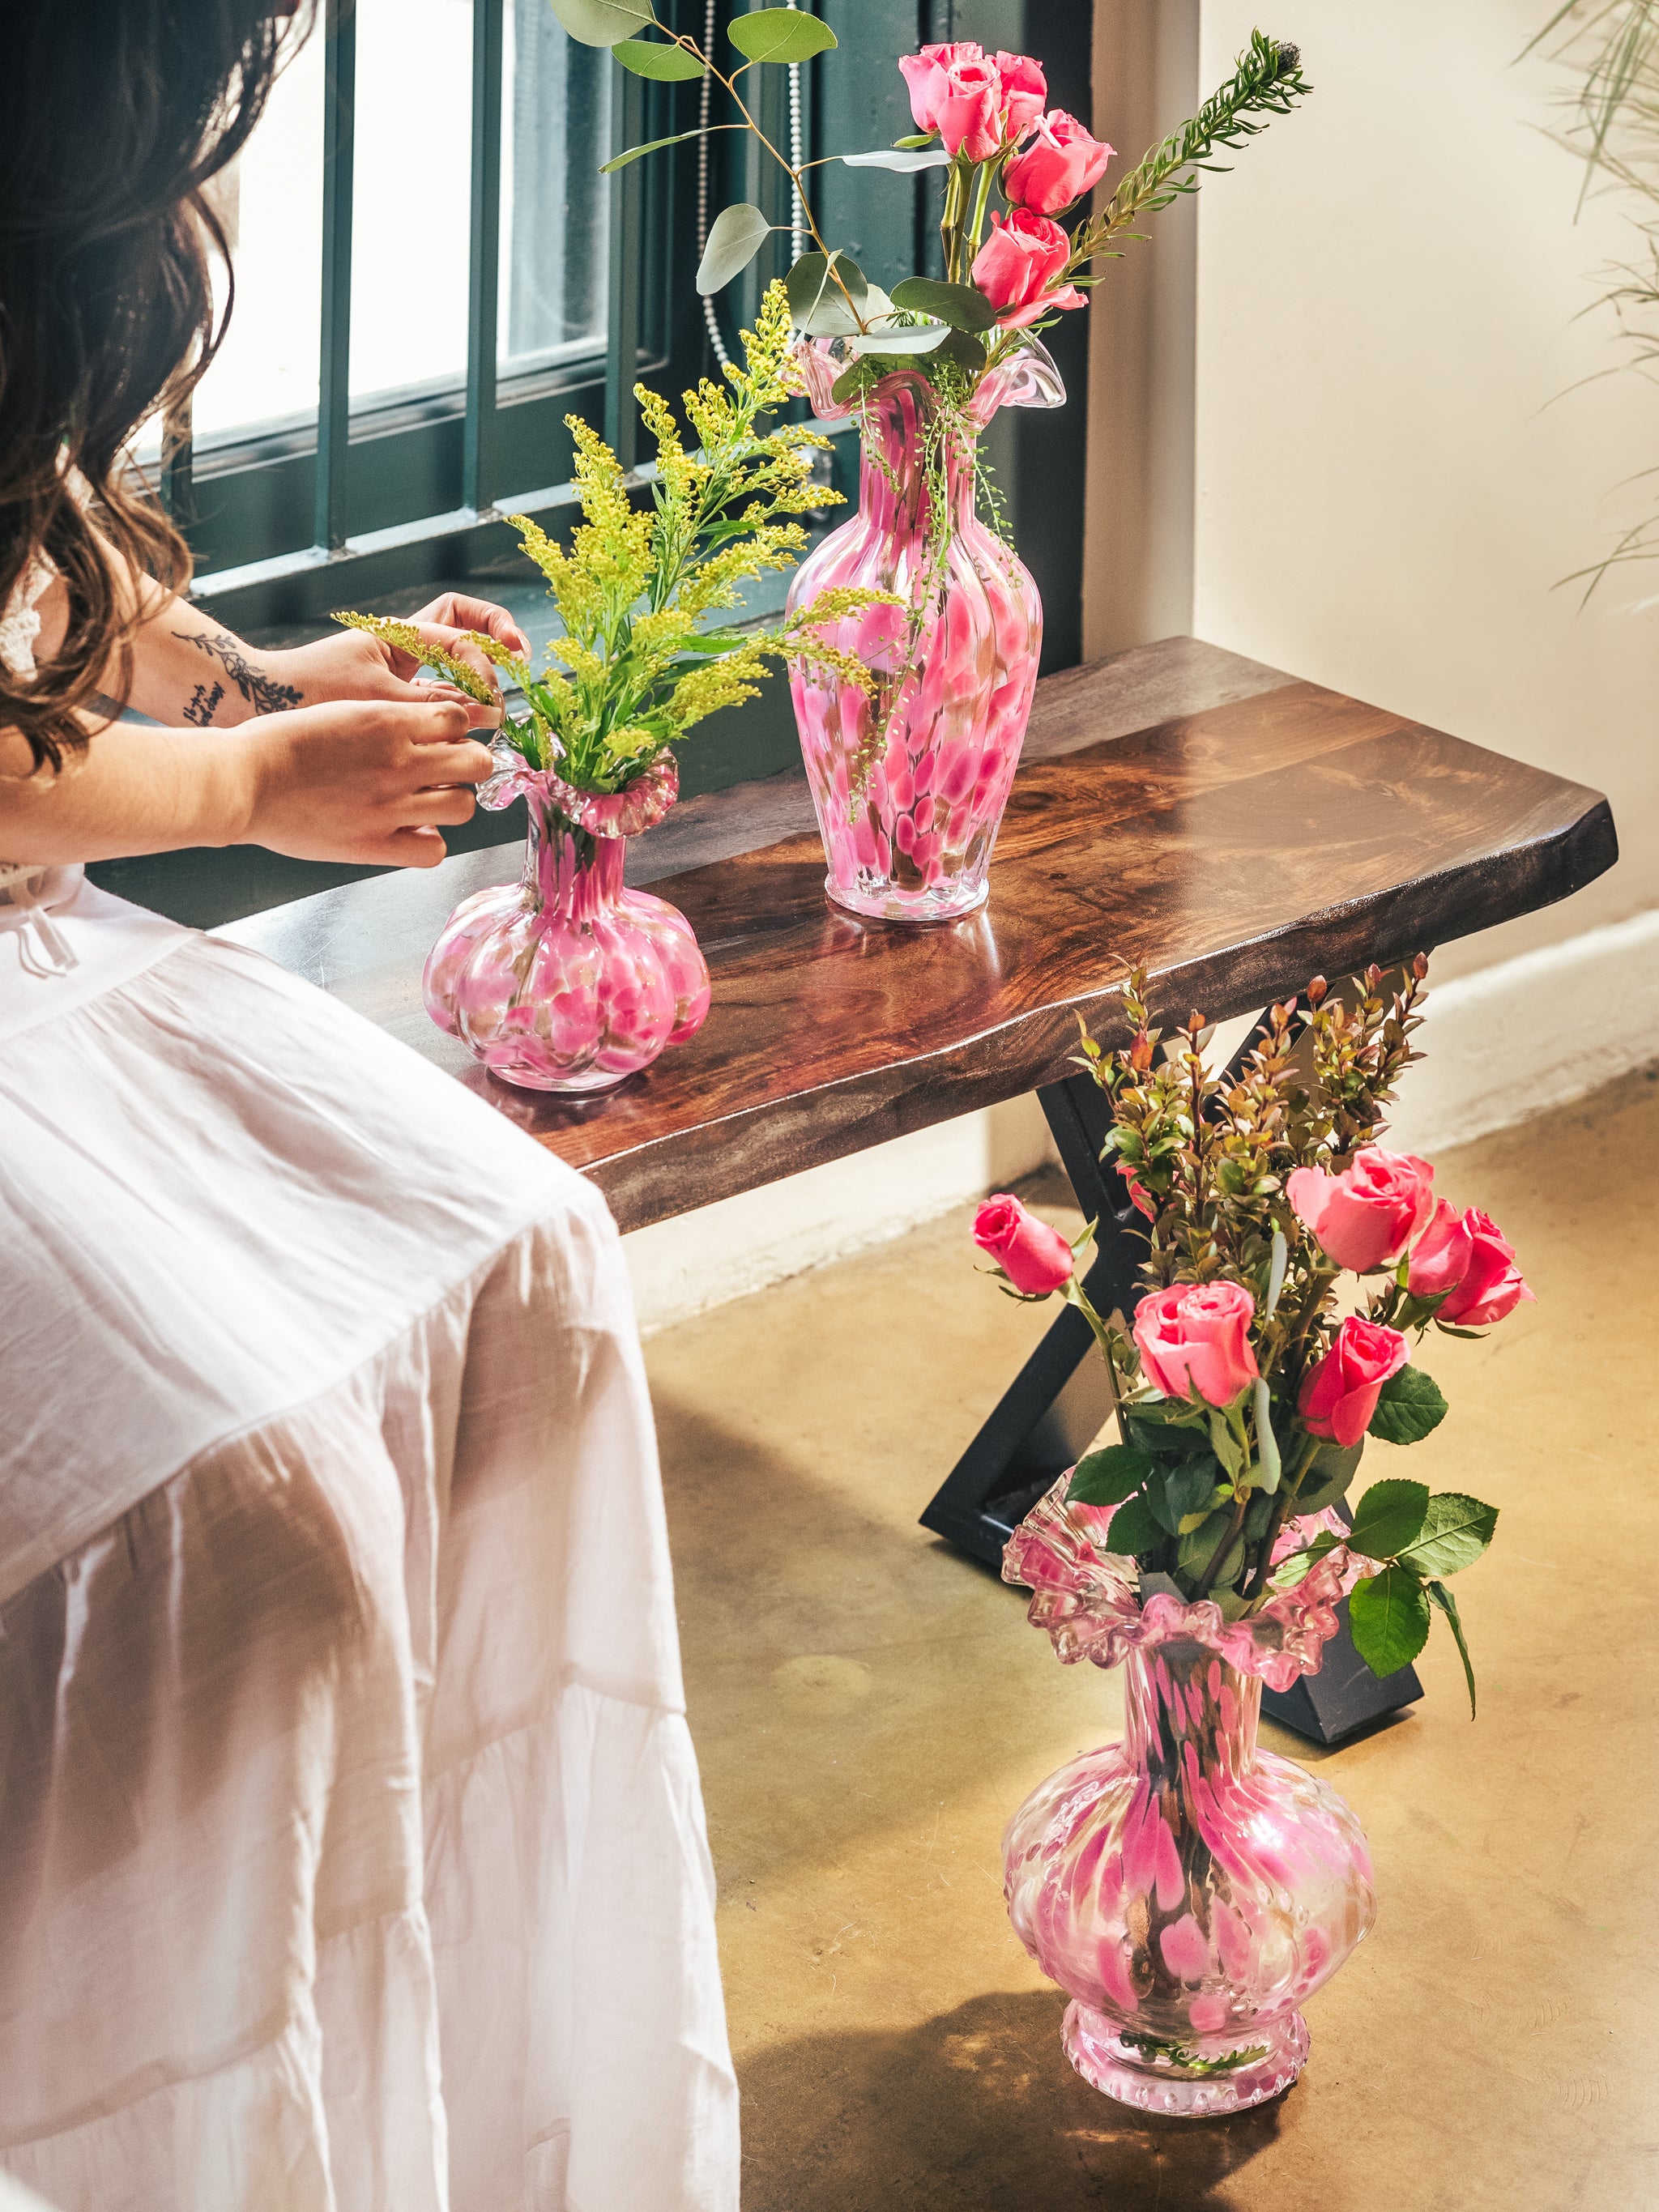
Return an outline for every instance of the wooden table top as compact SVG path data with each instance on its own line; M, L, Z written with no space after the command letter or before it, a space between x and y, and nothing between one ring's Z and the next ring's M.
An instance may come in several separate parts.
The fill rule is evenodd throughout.
M235 925L221 933L264 950L404 1037L602 1185L621 1227L629 1230L1025 1091L1070 1073L1080 1014L1104 1042L1123 1039L1119 984L1133 963L1148 969L1160 1013L1218 1019L1258 1009L1321 971L1336 979L1374 959L1387 963L1567 896L1613 865L1618 848L1607 802L1583 787L1192 640L1173 640L1043 680L993 865L988 906L960 923L915 929L861 921L827 904L823 860L804 781L778 777L689 802L630 849L629 880L650 883L693 921L710 968L714 1005L700 1034L611 1093L566 1104L500 1085L424 1017L418 987L424 955L451 908L475 888L518 873L520 848L505 846L332 890Z

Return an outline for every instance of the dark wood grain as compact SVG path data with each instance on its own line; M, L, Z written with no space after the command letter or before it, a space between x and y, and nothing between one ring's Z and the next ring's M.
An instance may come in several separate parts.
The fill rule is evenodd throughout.
M1132 963L1149 969L1162 1011L1226 1018L1299 987L1316 969L1338 976L1372 958L1386 962L1564 897L1612 865L1617 848L1607 805L1595 793L1338 695L1286 679L1091 742L1091 702L1112 728L1110 669L1050 679L1033 731L1054 732L1023 763L996 852L989 907L963 923L921 931L864 923L827 906L817 835L787 836L654 880L697 929L714 983L713 1008L700 1036L617 1091L575 1108L506 1090L468 1061L460 1079L603 1186L622 1227L632 1228L1032 1089L1066 1072L1080 1013L1104 1040L1121 1036L1120 982ZM406 949L409 973L417 972L428 932Z

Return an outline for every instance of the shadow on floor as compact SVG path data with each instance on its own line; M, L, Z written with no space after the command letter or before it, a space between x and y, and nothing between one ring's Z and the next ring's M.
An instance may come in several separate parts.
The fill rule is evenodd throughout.
M1056 1991L985 1994L911 2030L811 2035L759 2053L738 2067L744 2104L745 2212L1230 2212L1229 2178L1277 2140L1285 2099L1228 2118L1187 2123L1136 2115L1098 2094L1072 2073L1059 2048L1063 2000Z

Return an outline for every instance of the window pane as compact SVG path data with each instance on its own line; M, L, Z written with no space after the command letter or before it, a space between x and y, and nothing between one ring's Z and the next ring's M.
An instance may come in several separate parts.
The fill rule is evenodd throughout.
M504 125L499 374L506 375L590 354L604 344L608 277L606 182L597 172L609 155L612 63L607 52L574 42L562 32L545 0L507 0Z
M357 0L356 106L350 389L354 404L450 386L465 380L470 221L471 0Z

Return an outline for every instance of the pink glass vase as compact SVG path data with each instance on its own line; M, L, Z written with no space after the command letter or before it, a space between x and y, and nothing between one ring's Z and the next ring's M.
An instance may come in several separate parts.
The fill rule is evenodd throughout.
M1042 644L1042 604L1029 570L975 514L976 437L1000 406L1058 407L1066 397L1057 368L1035 339L985 375L951 423L924 370L907 368L885 376L850 406L832 398L833 383L853 362L842 338L801 340L797 350L815 414L827 422L859 412L862 444L860 509L822 542L796 573L787 599L792 612L833 586L894 592L903 604L872 608L820 634L861 661L877 680L874 696L828 671L796 664L791 686L805 765L828 862L826 892L836 903L861 915L908 923L949 920L975 911L988 897L988 869L1029 719ZM949 528L935 531L934 501L943 495Z
M432 950L422 977L426 1007L439 1028L459 1036L492 1073L516 1087L565 1094L591 1093L611 1088L697 1031L708 1009L710 992L707 969L690 922L666 902L623 884L626 840L659 822L678 796L678 766L666 754L620 793L602 794L577 791L550 770L537 772L502 746L506 766L479 791L480 804L498 810L522 793L527 799L531 830L521 880L477 892L458 906Z
M1047 1629L1062 1661L1125 1665L1125 1737L1066 1764L1036 1789L1010 1820L1004 1840L1006 1891L1013 1928L1044 1972L1072 1996L1064 2023L1065 2050L1079 2073L1108 2095L1149 2111L1190 2117L1242 2110L1285 2089L1302 2070L1310 2040L1299 2006L1339 1968L1375 1920L1372 1869L1358 1820L1337 1794L1297 1765L1257 1746L1261 1693L1315 1671L1337 1620L1332 1607L1359 1570L1341 1551L1325 1555L1299 1586L1248 1620L1228 1622L1216 1602L1137 1592L1133 1564L1101 1549L1103 1514L1065 1506L1065 1477L1013 1534L1005 1555L1004 1578L1035 1589L1028 1617ZM1324 1519L1288 1523L1278 1553L1312 1539Z

